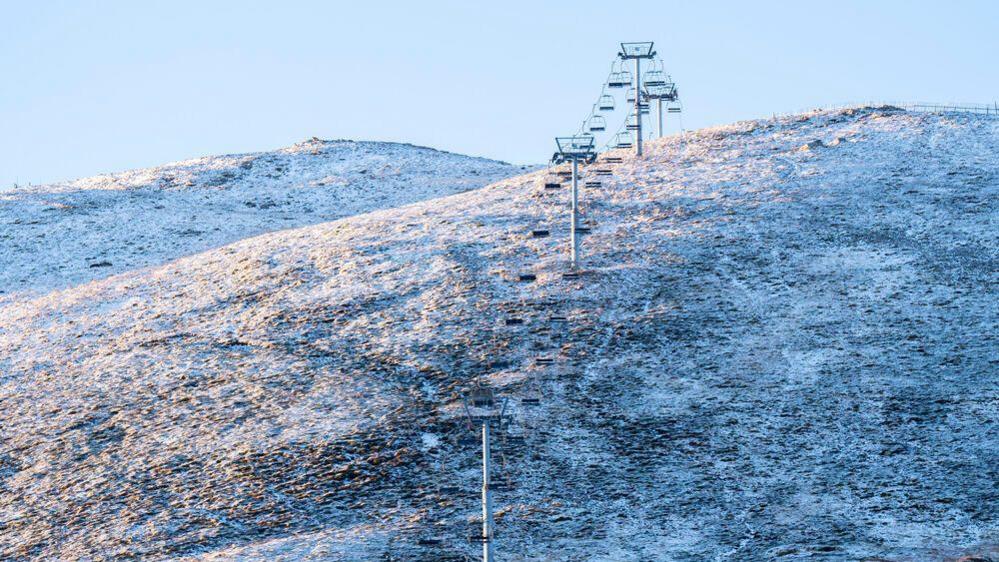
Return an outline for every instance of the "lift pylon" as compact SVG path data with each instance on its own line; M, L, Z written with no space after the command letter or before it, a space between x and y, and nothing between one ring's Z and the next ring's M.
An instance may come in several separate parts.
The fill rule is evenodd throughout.
M578 197L579 162L589 163L594 161L596 156L594 136L589 135L566 137L556 137L556 142L558 149L553 158L556 163L571 163L571 209L570 232L570 268L575 271L579 265L579 240Z
M621 50L618 55L622 61L630 60L634 60L634 90L636 94L634 98L635 142L636 156L642 156L641 105L641 100L642 96L637 94L643 91L641 77L641 59L653 59L657 53L653 50L654 42L625 42L621 44Z

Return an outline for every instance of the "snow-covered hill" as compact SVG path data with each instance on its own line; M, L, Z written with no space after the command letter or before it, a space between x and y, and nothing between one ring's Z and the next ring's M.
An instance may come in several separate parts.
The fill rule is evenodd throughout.
M474 189L524 170L498 161L469 157L411 145L376 142L326 141L315 139L273 152L199 158L158 167L99 176L60 184L26 187L0 192L0 300L71 286L140 267L154 265L265 232L314 224L374 210Z
M999 278L999 119L915 114L884 108L827 112L720 127L651 143L645 160L625 159L599 187L584 190L586 275L565 280L567 192L544 189L542 172L509 179L480 190L242 241L163 265L0 306L0 559L186 558L191 559L441 560L445 554L474 554L480 548L466 539L478 513L479 461L455 399L476 376L486 378L512 400L513 423L501 436L497 465L515 486L497 494L497 548L502 560L951 560L966 553L997 553ZM542 405L526 406L518 399L538 391ZM532 238L531 229L550 229L552 237Z

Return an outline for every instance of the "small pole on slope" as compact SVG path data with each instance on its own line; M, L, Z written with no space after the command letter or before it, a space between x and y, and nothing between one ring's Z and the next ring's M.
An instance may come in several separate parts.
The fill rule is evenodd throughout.
M482 489L482 525L481 536L474 538L483 544L483 562L494 562L494 530L491 488L491 422L495 420L501 423L505 410L505 401L498 401L493 391L490 387L478 383L467 394L464 399L465 412L472 426L481 425L482 447L482 476L483 480Z
M492 499L490 489L490 424L487 418L482 424L482 459L483 481L482 492L483 524L482 529L483 551L483 562L491 562L493 559L493 548L492 544L493 532L493 524Z
M579 245L578 230L578 160L572 159L572 166L571 193L571 224L570 231L571 253L570 266L573 270L577 269L579 264L578 255Z
M662 100L661 96L656 98L657 104L658 131L657 129L658 138L663 138L663 117Z
M641 103L641 91L640 58L635 57L635 79L636 83L635 90L635 103L634 108L636 124L636 156L640 157L642 156Z

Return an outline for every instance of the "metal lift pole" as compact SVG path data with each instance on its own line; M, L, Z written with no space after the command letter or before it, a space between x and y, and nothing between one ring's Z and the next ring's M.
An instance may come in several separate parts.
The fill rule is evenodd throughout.
M658 138L663 138L663 117L662 98L657 96L657 105L658 127Z
M483 548L483 562L491 562L494 560L493 555L493 516L492 499L490 489L490 421L487 419L482 422L482 457L483 477L482 498L483 520L482 534Z
M572 163L571 198L571 227L570 231L571 243L571 268L575 270L578 266L578 235L577 231L578 225L578 160L573 157Z
M635 91L635 107L636 129L636 156L641 157L643 152L642 151L641 111L641 86L640 63L641 59L636 57L635 60L635 78L636 82Z
M578 275L577 267L579 266L579 197L578 189L579 179L579 162L589 163L595 160L594 136L590 135L579 135L568 137L556 137L558 152L552 159L559 164L569 163L571 167L570 236L570 269L573 275Z

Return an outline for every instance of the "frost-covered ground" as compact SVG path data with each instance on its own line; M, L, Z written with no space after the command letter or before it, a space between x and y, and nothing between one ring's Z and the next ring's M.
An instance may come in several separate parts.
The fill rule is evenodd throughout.
M447 554L475 554L479 547L466 540L478 512L478 456L456 406L457 393L475 377L487 378L513 400L514 423L501 437L497 468L516 483L512 491L497 493L497 549L503 560L894 560L951 560L967 554L996 557L999 540L999 379L999 224L999 119L861 109L737 124L652 143L644 161L627 158L601 186L583 191L585 218L594 230L584 240L585 276L564 281L567 191L545 191L541 172L510 179L485 189L304 228L267 234L147 270L129 273L0 307L0 559L58 559L135 557L189 559L441 560ZM518 398L539 391L541 406L521 405ZM551 238L530 238L532 228L551 228ZM537 282L516 282L521 272L535 272ZM523 447L505 440L506 434L524 435ZM549 321L554 313L568 316L567 326ZM556 358L553 367L534 364L542 356ZM440 547L418 543L435 536Z
M326 222L347 216L474 189L520 172L524 169L495 161L454 154L411 145L377 142L327 141L315 139L272 152L199 158L158 167L92 177L61 184L25 187L0 192L0 301L23 298L57 288L63 288L145 266L154 265L270 231Z

